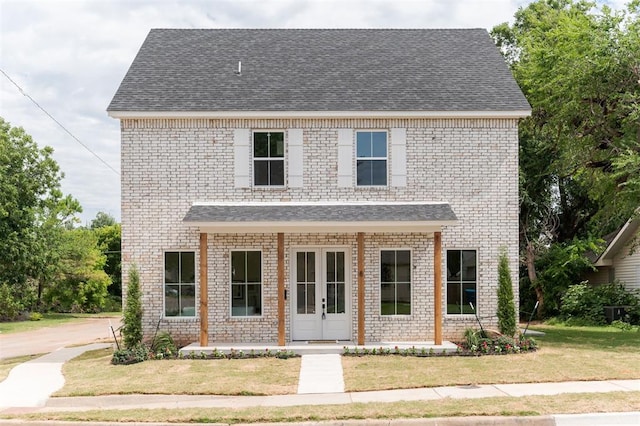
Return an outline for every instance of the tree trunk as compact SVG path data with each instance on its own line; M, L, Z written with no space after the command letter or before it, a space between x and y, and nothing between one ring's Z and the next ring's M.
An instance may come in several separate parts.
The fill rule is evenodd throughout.
M535 249L532 243L528 241L526 249L526 263L528 275L531 284L534 289L536 294L536 298L538 302L538 308L536 314L537 318L541 318L542 313L544 304L544 295L542 289L537 282L537 275L535 267Z

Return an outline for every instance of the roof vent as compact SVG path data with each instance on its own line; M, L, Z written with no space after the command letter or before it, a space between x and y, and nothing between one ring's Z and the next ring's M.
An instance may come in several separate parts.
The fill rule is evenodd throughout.
M238 61L238 67L236 72L234 73L237 75L241 75L242 69L242 65L241 61Z

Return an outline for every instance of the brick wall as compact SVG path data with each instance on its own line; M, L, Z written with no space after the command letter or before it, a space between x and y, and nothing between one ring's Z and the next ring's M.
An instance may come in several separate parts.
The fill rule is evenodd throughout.
M163 251L168 250L194 250L198 266L198 230L182 225L182 219L193 202L202 201L429 201L450 203L459 220L456 225L444 227L442 233L443 249L476 249L478 257L478 310L486 327L495 327L497 322L493 315L497 301L497 260L500 248L505 247L510 258L516 299L518 295L517 277L518 243L518 198L517 119L325 119L257 120L176 119L138 120L122 120L122 237L124 288L126 293L126 270L133 262L139 267L143 294L145 334L150 337L158 323L181 341L196 341L199 334L199 320L195 318L163 318ZM276 282L276 235L225 235L211 234L209 238L209 328L211 341L277 341ZM366 256L366 340L424 340L433 336L433 240L431 234L367 234L365 238ZM235 188L233 174L233 132L234 128L271 129L303 128L304 146L304 187L280 189ZM407 187L339 188L337 184L337 128L387 129L400 126L407 129ZM379 315L378 273L379 249L385 247L410 247L414 259L413 296L413 314L408 318L384 318ZM246 319L230 318L229 251L233 248L251 248L264 251L263 317ZM355 234L339 235L285 235L286 280L289 288L289 246L308 244L350 246L353 272L356 266ZM444 315L443 336L451 338L459 336L466 327L475 325L475 317ZM353 338L357 328L355 271L353 274L352 296ZM287 340L290 336L289 307L287 303Z

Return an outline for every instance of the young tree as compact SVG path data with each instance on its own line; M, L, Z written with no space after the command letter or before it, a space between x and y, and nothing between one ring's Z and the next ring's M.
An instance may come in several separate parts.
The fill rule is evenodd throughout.
M498 274L498 287L497 291L498 301L497 313L498 321L498 326L500 333L511 337L515 335L517 328L517 324L516 313L510 268L508 258L505 250L502 250L499 257Z
M142 311L141 296L139 278L139 274L136 266L132 265L129 270L128 277L129 278L125 308L123 318L124 325L122 331L124 335L124 344L126 349L132 349L141 344L143 336L142 333Z

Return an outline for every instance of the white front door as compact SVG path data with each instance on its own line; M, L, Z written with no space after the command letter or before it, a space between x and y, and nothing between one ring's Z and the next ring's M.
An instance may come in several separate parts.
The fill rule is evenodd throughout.
M351 324L349 310L350 279L349 272L349 258L345 249L315 248L311 249L295 249L292 258L292 277L291 281L292 305L292 340L349 340Z

